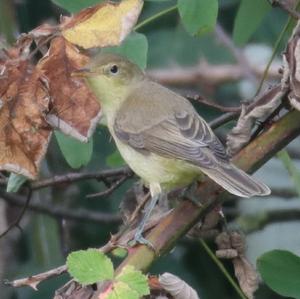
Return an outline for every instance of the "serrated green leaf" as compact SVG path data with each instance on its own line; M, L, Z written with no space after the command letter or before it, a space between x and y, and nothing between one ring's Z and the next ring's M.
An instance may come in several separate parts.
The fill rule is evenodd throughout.
M84 143L80 142L73 138L65 135L57 131L56 130L55 134L59 147L64 157L68 163L71 167L76 169L88 164L92 156L93 150L93 139L91 139L88 143Z
M90 249L86 250L81 250L73 252L67 256L67 263L68 271L73 278L77 281L82 284L92 284L100 281L112 279L113 278L114 270L113 265L110 259L98 250L94 249Z
M120 46L116 47L110 47L103 49L103 53L104 52L114 53L122 55L126 57L133 62L138 65L141 69L145 69L147 65L148 43L146 36L140 33L132 32L123 42Z
M9 192L13 193L18 192L18 191L23 184L27 181L27 178L25 176L12 173L11 173L8 180L6 191Z
M300 297L300 257L296 255L291 252L284 250L274 250L266 253L259 257L257 261L257 266L258 270L262 277L265 283L272 289L280 295L294 298L299 299Z
M200 35L209 32L213 30L216 24L218 12L218 0L178 0L178 9L184 26L189 33L193 35Z
M233 39L237 45L244 45L251 37L261 23L263 19L266 15L271 9L271 5L267 1L259 0L242 0L235 18L233 33Z
M117 150L114 152L106 158L106 164L110 167L118 167L126 164L126 163L122 157L119 151Z
M94 5L99 4L105 0L52 0L52 2L61 7L72 13L75 13L83 9Z
M136 291L132 289L126 284L120 281L114 283L112 288L110 292L109 292L107 296L103 297L100 296L100 299L104 298L107 299L139 299L140 297L140 296Z
M132 289L136 291L139 295L140 296L149 295L150 291L148 284L147 276L141 273L143 272L136 270L133 266L129 265L125 267L124 267L119 275L117 275L116 280L122 282L126 284Z

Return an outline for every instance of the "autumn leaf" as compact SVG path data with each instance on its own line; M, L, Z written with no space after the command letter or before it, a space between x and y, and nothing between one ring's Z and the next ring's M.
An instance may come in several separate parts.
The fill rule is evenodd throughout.
M40 163L46 151L52 131L43 116L48 111L49 96L45 87L44 83L41 79L41 74L25 59L28 54L30 43L28 39L23 39L23 45L5 51L6 57L6 61L2 58L0 62L0 124L1 128L0 133L0 170L4 170L20 174L32 179L36 178L39 168Z
M124 0L120 3L106 2L83 10L72 18L65 18L65 21L61 24L62 35L70 42L86 49L96 47L116 46L120 44L131 31L133 27L136 23L143 5L143 0Z
M50 105L50 110L46 117L48 123L53 127L57 128L67 135L69 135L81 141L86 142L93 132L100 118L100 106L96 98L85 83L84 79L78 77L72 76L72 72L84 66L88 61L88 57L80 53L75 46L71 44L62 37L58 37L52 40L49 51L38 64L37 68L42 72L44 77L47 78L51 100Z

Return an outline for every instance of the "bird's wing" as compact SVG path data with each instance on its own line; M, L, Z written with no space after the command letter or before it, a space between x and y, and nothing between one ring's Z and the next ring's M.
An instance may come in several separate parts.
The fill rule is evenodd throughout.
M167 105L162 105L157 99L155 94L150 95L146 93L147 99L143 99L143 103L132 98L127 100L118 113L114 123L114 132L119 139L123 142L137 150L146 153L155 153L165 157L179 159L204 168L217 168L220 162L228 163L228 158L223 146L207 124L197 113L189 102L177 95L172 93L175 98L174 102ZM149 106L149 109L156 109L151 113L144 113L148 109L144 106ZM177 100L184 101L181 105L176 105Z
M246 197L250 197L254 195L266 195L270 194L270 190L267 186L251 177L230 163L223 146L206 122L200 117L189 102L185 99L153 82L151 84L149 83L140 87L144 90L132 92L130 96L123 103L116 116L113 129L116 136L123 142L144 154L155 153L164 157L183 160L197 166L207 175L228 191L238 196ZM142 93L143 98L139 98Z

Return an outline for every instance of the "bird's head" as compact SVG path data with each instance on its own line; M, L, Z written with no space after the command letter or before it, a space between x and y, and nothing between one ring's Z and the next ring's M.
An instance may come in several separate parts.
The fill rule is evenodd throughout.
M100 99L102 101L109 96L111 102L114 97L108 95L113 94L118 95L119 93L123 93L130 89L132 85L144 79L144 73L138 66L131 62L126 58L122 56L114 54L106 53L101 53L91 59L90 63L83 69L80 70L72 75L74 76L78 75L86 78L91 88Z

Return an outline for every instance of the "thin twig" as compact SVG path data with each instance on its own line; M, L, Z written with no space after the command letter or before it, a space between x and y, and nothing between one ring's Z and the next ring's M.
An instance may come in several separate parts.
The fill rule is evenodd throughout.
M20 222L22 219L30 203L31 198L32 194L32 190L29 188L26 200L22 206L24 206L23 207L19 215L8 227L4 232L0 234L0 240L3 237L10 231L15 227L19 227Z
M133 172L128 166L124 166L124 167L96 172L82 173L70 173L63 175L58 175L51 178L45 179L40 180L29 183L29 187L33 190L36 190L48 187L55 186L62 184L70 184L79 181L86 180L90 179L103 180L109 177L117 177L126 175L130 176ZM0 179L0 185L7 185L7 179Z
M18 287L29 286L36 290L37 290L37 288L38 284L53 277L55 277L63 274L67 272L67 270L68 270L66 265L63 265L58 267L39 274L20 279L19 279L12 281L5 281L5 284L14 287ZM107 253L117 247L110 241L102 247L98 249L100 251L104 253Z
M205 98L203 97L205 96L197 95L195 96L186 96L187 99L196 101L200 103L201 104L217 109L221 111L222 112L241 112L241 107L229 107L223 106Z
M290 7L289 3L285 0L284 1L280 0L270 0L271 5L274 7L279 7L284 10L292 17L297 20L299 20L300 18L300 14L294 9Z
M209 122L210 127L213 129L215 129L222 126L223 125L233 120L236 120L239 116L239 112L229 112L224 114L223 114L219 117Z
M109 188L104 191L92 194L87 195L86 198L96 198L105 197L111 194L119 187L129 178L132 176L130 175L125 175L111 185Z
M71 220L75 221L79 221L99 223L121 223L121 217L117 214L103 213L99 212L95 212L85 209L81 209L76 208L76 210L72 210L61 206L56 205L52 205L44 203L30 202L27 207L31 210L40 213L48 215L53 217ZM25 202L24 198L18 194L7 193L0 189L0 198L1 198L11 205L20 206L24 206Z
M68 266L64 265L36 275L35 275L20 279L19 279L12 281L6 281L4 282L5 284L16 288L18 287L29 286L33 288L35 290L37 290L37 285L41 282L48 279L61 275L66 272L67 272L67 267Z

